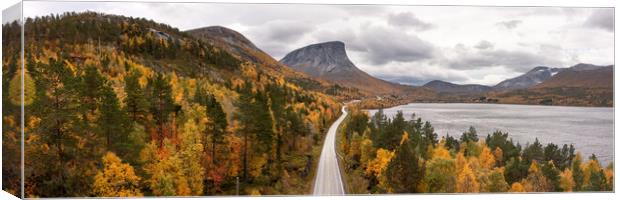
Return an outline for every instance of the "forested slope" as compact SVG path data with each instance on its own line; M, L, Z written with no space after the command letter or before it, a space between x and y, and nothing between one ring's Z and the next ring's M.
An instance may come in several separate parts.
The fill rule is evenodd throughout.
M205 41L197 39L168 25L145 19L87 12L83 13L68 13L27 19L25 27L25 147L25 192L27 197L96 196L146 196L235 195L236 177L240 177L240 194L302 194L311 191L307 183L312 178L311 167L318 158L314 150L320 145L324 130L339 113L339 105L332 97L316 92L305 91L279 74L274 74L260 63L252 62L234 55ZM3 56L3 154L8 155L19 155L20 110L19 91L20 73L18 57L19 26L15 24L3 24ZM4 156L3 189L19 194L19 156Z

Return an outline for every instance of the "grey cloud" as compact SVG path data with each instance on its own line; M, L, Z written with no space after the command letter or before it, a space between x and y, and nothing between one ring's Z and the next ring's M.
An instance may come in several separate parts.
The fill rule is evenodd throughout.
M432 58L434 51L434 46L428 42L424 41L415 35L411 35L399 30L387 28L375 27L370 27L361 33L353 45L363 50L365 57L371 64L378 65L382 65L393 61L406 62L417 61Z
M518 72L525 72L536 66L544 65L549 66L561 66L562 64L560 61L537 54L523 51L495 50L488 50L484 51L479 51L476 53L466 53L461 55L454 59L451 59L448 63L449 67L458 70L469 70L499 66L504 66Z
M416 86L420 86L434 80L448 80L451 82L459 82L466 81L467 79L463 77L449 76L438 76L426 74L424 74L421 76L399 75L384 74L382 75L378 75L377 77L384 80L397 83Z
M481 41L477 44L473 47L481 50L490 49L494 48L494 44L491 43L491 42L484 40Z
M402 27L412 27L416 30L418 31L422 31L427 30L433 28L433 25L429 23L423 21L416 17L413 13L409 12L401 12L403 13L394 14L390 14L388 17L388 24L392 25L393 26L401 28Z
M260 26L255 26L250 28L245 35L257 44L263 50L275 57L279 57L285 54L289 47L289 45L298 41L308 34L312 32L315 26L308 24L291 21L278 20L269 22Z
M336 7L342 9L348 13L355 15L359 15L366 16L370 14L376 14L381 13L386 11L386 7L385 6L377 5L349 5L345 6L338 6Z
M507 21L502 21L495 24L498 26L503 27L509 29L513 29L517 27L518 25L522 23L522 21L520 20L511 20Z
M314 26L301 22L292 21L288 21L276 20L278 21L273 21L259 27L260 31L259 32L265 39L270 40L277 40L286 43L294 42L300 39L304 35L308 33L314 29Z
M584 24L585 26L590 27L598 28L611 32L615 31L614 30L614 14L612 9L595 9L597 10L593 10L592 14L586 20Z
M416 77L414 77L403 75L378 75L377 77L384 80L396 83L418 86L423 85L428 82L433 80L431 79L420 79Z

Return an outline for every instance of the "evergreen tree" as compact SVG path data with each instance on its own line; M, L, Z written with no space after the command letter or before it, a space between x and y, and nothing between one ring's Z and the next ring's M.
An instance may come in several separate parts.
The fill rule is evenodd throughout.
M400 145L395 151L395 155L389 163L385 172L389 183L395 193L415 193L422 192L418 186L423 182L425 167L422 161L421 163L418 155L415 151L408 138L404 138Z
M165 75L161 73L157 73L153 78L149 80L148 84L150 101L150 111L153 117L158 130L157 129L158 138L156 138L159 142L159 147L163 147L163 140L166 136L165 131L166 124L169 120L170 115L174 112L176 107L172 98L172 89L168 79Z
M542 169L541 169L543 174L549 182L551 187L551 191L559 192L563 189L560 188L560 173L561 173L555 166L553 161L547 161L549 162L543 165L542 164Z
M44 65L39 68L41 74L46 74L37 78L37 95L39 100L36 104L32 114L42 117L37 128L36 133L40 138L39 142L41 146L46 145L50 149L39 153L35 153L29 158L45 164L44 166L33 166L34 170L41 174L39 177L49 181L42 182L35 193L42 196L53 197L70 195L74 196L82 194L87 195L83 192L89 191L88 187L90 182L84 178L77 178L86 175L79 172L90 169L85 166L74 169L78 171L67 170L69 162L75 162L77 154L80 152L77 139L80 138L79 119L76 113L80 113L79 91L80 81L64 64L61 60L50 58L48 65Z
M82 77L81 78L83 82L83 86L80 91L82 100L82 104L85 108L85 110L92 112L99 108L99 105L103 97L104 84L106 84L106 78L101 75L98 70L95 66L87 66Z
M125 107L124 110L128 113L131 120L135 122L143 123L142 119L143 120L148 111L148 103L144 91L141 87L139 83L139 79L141 76L140 71L134 70L124 77L125 86L124 88L126 96L124 100Z
M574 184L573 191L581 191L582 189L583 184L584 180L584 173L581 167L582 162L580 153L577 153L574 159L573 160L571 169L573 177Z
M446 141L445 144L446 148L447 148L454 151L454 152L458 152L459 150L460 145L458 140L453 137L449 135L446 135L445 140Z
M522 152L523 159L529 162L534 161L540 162L544 160L544 151L542 145L538 140L537 138L536 138L534 143L530 145L526 145L525 149L523 149L523 154Z
M461 135L460 141L464 143L470 142L471 141L476 142L479 140L476 129L472 126L470 126L469 130L465 132Z
M121 110L118 98L117 98L116 94L110 86L104 86L102 89L102 97L103 97L101 105L101 115L98 121L99 127L103 132L105 136L106 140L106 145L108 149L120 155L124 155L132 149L121 149L122 145L115 145L118 144L128 142L129 140L128 136L131 128L126 113Z

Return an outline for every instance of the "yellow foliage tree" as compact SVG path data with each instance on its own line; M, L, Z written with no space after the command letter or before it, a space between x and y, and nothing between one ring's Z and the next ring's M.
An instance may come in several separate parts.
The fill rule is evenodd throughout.
M364 167L370 160L374 156L373 153L375 152L372 145L372 140L371 140L367 138L360 142L360 162Z
M468 161L467 160L464 156L463 152L458 152L455 159L456 163L456 166L457 174L461 172L465 167L465 165L468 165Z
M368 175L374 175L378 177L384 172L395 153L381 148L377 150L376 154L376 158L369 163L365 173Z
M522 184L518 182L514 182L516 183L513 183L510 190L508 191L511 192L525 192L525 190Z
M181 138L181 143L180 148L177 154L183 164L183 172L186 178L187 183L190 190L190 195L201 195L203 192L203 183L205 172L203 168L201 159L203 155L203 147L201 138L200 134L202 131L194 121L195 120L190 120L184 124L182 133Z
M605 168L603 172L604 172L605 183L613 188L614 179L613 162L612 164Z
M480 167L484 168L485 169L491 169L494 167L495 163L495 158L490 149L485 145L484 145L478 159Z
M10 80L9 85L9 97L10 101L13 105L20 106L21 104L22 85L21 81L22 81L21 71L22 70L18 69L14 77ZM32 79L27 70L26 70L23 77L24 87L24 99L23 103L25 107L33 103L35 98L36 93L35 89L36 89L34 80Z
M108 152L102 158L104 168L96 174L93 186L93 195L100 197L125 197L142 196L139 185L140 177L136 176L133 168L128 164L123 163L114 153Z
M462 193L475 193L480 191L480 186L473 171L470 167L468 163L466 163L463 167L463 169L458 173L457 178L456 187L456 191Z
M434 158L451 159L450 153L445 147L445 141L444 143L443 140L439 144L434 150L433 148L432 157Z
M582 171L583 169L584 173L583 185L589 185L590 183L591 177L593 172L594 173L599 172L601 169L600 163L597 160L593 159L589 159L589 160L586 164L582 166Z
M573 178L573 174L571 170L568 168L566 168L560 175L560 182L559 186L566 192L572 192L575 185Z
M552 190L552 186L548 179L544 176L540 167L535 160L533 160L528 171L528 176L523 180L522 184L526 192L548 192Z
M149 143L141 152L141 161L145 162L144 169L149 178L145 180L145 181L155 196L174 196L178 195L183 196L187 196L191 195L191 190L187 181L187 178L182 168L183 161L178 156L176 153L176 146L170 143L169 139L164 139L164 149L159 150L156 143L154 142Z

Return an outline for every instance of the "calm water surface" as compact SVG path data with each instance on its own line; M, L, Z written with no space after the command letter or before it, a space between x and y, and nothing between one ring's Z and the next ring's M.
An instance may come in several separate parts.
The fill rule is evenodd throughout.
M614 142L613 108L605 108L550 106L497 104L421 103L413 103L383 110L388 117L393 117L398 110L402 111L407 119L411 119L411 114L415 113L417 117L421 117L423 121L430 121L439 137L448 134L457 138L471 126L475 127L480 138L484 137L496 130L508 132L515 142L520 142L524 147L526 143L533 143L536 137L544 145L551 142L561 147L562 144L573 144L578 152L579 150L585 159L594 153L602 163L606 164L613 160ZM373 115L378 110L369 110L369 114Z

